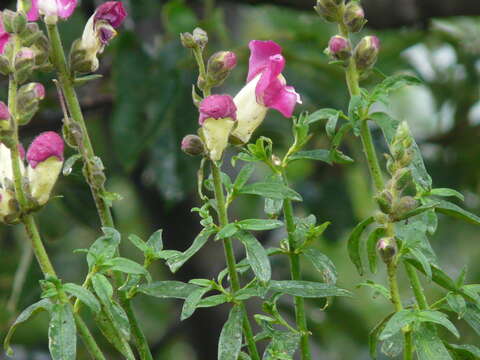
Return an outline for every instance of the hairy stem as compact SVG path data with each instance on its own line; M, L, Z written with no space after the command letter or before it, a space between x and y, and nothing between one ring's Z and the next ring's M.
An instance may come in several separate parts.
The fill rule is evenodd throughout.
M94 164L98 164L88 132L85 122L80 104L74 86L74 79L67 63L66 58L57 25L51 25L47 24L47 30L50 40L52 48L52 60L58 74L59 81L68 110L72 118L80 127L82 134L82 143L77 145L83 149L79 152L82 156L87 175L86 179L90 187L92 194L102 226L109 227L114 227L114 223L111 211L110 205L103 196L106 192L103 184L96 184L94 179L91 177L94 171L104 179L103 169L96 165L93 170ZM132 334L135 340L136 345L142 360L152 360L152 355L147 340L142 330L139 326L129 300L124 293L120 293L120 297L128 316L130 324L132 325ZM121 281L120 276L116 275L118 284Z
M288 237L289 250L290 270L292 280L301 280L300 256L295 251L295 247L294 232L296 228L294 220L293 206L291 200L285 198L283 205L283 209ZM294 297L295 313L296 322L301 334L301 343L300 341L301 357L302 360L311 360L312 358L308 340L309 334L305 311L304 299L301 297ZM284 182L288 187L288 181L286 172L282 170L282 177Z
M212 161L211 168L214 186L214 190L217 207L218 220L221 227L228 225L229 221L226 207L225 196L223 189L220 170L216 163ZM231 238L227 238L223 240L225 256L232 289L234 293L240 289L240 283L236 267L236 263ZM243 312L243 325L244 333L249 351L252 360L261 360L253 337L253 332L248 317L244 303L241 301L241 305Z
M428 309L429 307L428 303L426 298L417 272L414 266L406 262L404 262L405 269L414 293L419 309L424 310Z

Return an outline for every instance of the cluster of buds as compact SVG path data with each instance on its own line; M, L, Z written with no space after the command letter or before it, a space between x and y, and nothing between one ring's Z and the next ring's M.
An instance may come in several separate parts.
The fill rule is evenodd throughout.
M333 61L344 61L347 65L351 60L355 65L360 74L364 73L371 69L375 64L377 60L380 47L380 40L375 36L367 36L362 38L357 45L353 48L348 38L342 35L335 35L330 40L325 52ZM339 23L341 28L346 30L343 32L354 33L360 31L366 23L364 10L357 1L351 1L347 4L342 0L318 0L315 8L319 14L321 16L328 21Z
M411 171L410 166L413 156L413 148L412 150L413 141L407 123L404 122L399 125L394 138L390 147L391 155L386 155L387 161L387 169L392 178L387 182L386 189L376 196L376 199L381 211L389 216L392 221L402 218L402 216L418 207L418 201L413 197L408 195L404 196L402 194L411 182Z
M74 42L70 53L70 64L72 70L81 73L85 73L94 72L98 69L99 65L98 55L103 53L105 48L117 34L117 30L122 24L127 14L121 1L107 1L98 7L95 12L88 21L85 27L82 37Z
M23 147L19 146L20 158L13 161L19 161L19 165L23 183L22 186L25 191L29 205L27 209L21 209L15 195L13 184L12 153L10 148L4 144L0 144L0 221L7 223L13 223L17 221L22 211L31 211L39 208L47 203L49 199L53 188L57 180L63 164L63 159L64 144L62 139L56 132L45 132L36 137L29 147L26 155L27 165L24 164L25 154Z
M229 142L236 144L243 144L248 143L253 133L262 123L269 109L275 109L288 118L292 116L296 104L301 102L300 97L293 87L287 85L286 80L282 74L285 66L285 58L281 55L282 49L278 44L272 41L262 41L254 40L249 43L250 52L249 67L246 84L235 97L228 95L211 95L202 99L193 91L194 102L199 108L200 137L189 135L182 140L182 150L190 155L204 155L215 161L220 160ZM236 55L226 50L213 54L208 62L205 77L199 76L198 86L204 93L209 92L212 87L221 85L236 65ZM192 34L186 33L181 35L182 44L196 52L196 57L202 56L208 37L204 31L197 28ZM198 66L204 66L201 61Z

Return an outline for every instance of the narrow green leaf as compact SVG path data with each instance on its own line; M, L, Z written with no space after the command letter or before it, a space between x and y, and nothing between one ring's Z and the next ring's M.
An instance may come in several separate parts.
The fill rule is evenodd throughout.
M338 120L338 112L336 116L331 116L328 120L325 126L326 133L329 139L330 138L331 139L335 134L335 132Z
M91 309L94 313L98 313L100 310L100 304L95 296L87 289L79 285L72 283L68 283L63 285L63 289L68 293L79 299L83 303Z
M395 217L395 221L398 221L405 220L418 215L435 208L438 204L439 203L436 202L432 203L420 206L397 217Z
M150 237L147 242L147 244L154 252L156 254L163 250L163 231L164 230L160 229L156 231L155 231Z
M444 342L445 345L454 357L455 360L476 360L480 359L480 350L478 347L471 345L461 345L451 344Z
M50 319L48 335L49 339L49 349L52 360L76 360L76 344L77 340L76 331L76 327L72 307L69 303L64 304L54 304L51 312L50 313L51 319Z
M371 356L373 360L377 360L377 346L379 338L380 333L383 331L387 323L393 315L395 313L391 313L374 327L371 331L369 335L369 346L370 356Z
M419 360L452 360L452 358L439 337L435 328L435 327L430 324L423 324L419 326L418 330L413 333L413 338L417 355Z
M245 185L239 192L243 194L257 195L262 197L281 200L286 199L297 201L301 201L302 197L295 191L282 184L276 183L259 182L253 184Z
M113 295L113 287L105 276L101 274L97 273L92 276L92 284L93 288L99 299L102 304L107 305L111 303L111 299Z
M111 314L109 316L105 310L104 306L102 310L96 315L95 320L97 325L106 339L128 360L135 360L135 357L131 348L128 342L121 334L116 327L116 324L113 322Z
M321 120L327 119L329 120L333 118L339 119L337 118L342 114L339 110L327 108L325 108L316 111L309 115L308 116L307 121L306 121L309 125Z
M236 178L233 186L236 191L240 190L248 181L253 173L255 168L255 164L251 163L247 163L249 164L245 164L239 172Z
M480 335L480 308L477 306L472 304L468 304L467 307L466 311L463 318L469 325L477 334L478 335Z
M435 208L437 212L456 218L460 219L472 224L476 225L480 225L480 217L463 209L460 207L450 202L443 200L442 199Z
M346 290L338 288L330 284L320 283L308 281L299 281L291 280L281 281L271 280L269 286L269 290L295 296L309 298L319 298L335 296L351 296L350 292Z
M384 227L380 227L372 231L369 236L367 242L367 252L369 264L370 271L373 273L376 273L377 267L377 244L378 240L384 236L386 231Z
M46 298L48 299L43 299L31 305L21 312L12 325L9 330L4 340L4 348L8 356L13 356L13 351L10 346L10 341L17 327L21 324L26 322L33 316L41 311L45 311L50 312L52 308L53 304L51 303L50 299Z
M452 322L448 318L444 313L437 311L429 310L416 311L416 321L434 323L438 324L444 327L448 330L455 336L459 339L460 335L458 331Z
M284 223L278 220L262 219L245 219L247 220L242 220L236 223L237 227L243 230L259 231L276 229L282 227Z
M203 299L200 301L197 307L205 308L217 306L227 302L229 300L227 296L223 294L218 294L220 295L213 295Z
M158 281L152 283L139 286L138 291L147 295L159 298L172 298L185 299L194 291L198 289L198 286L191 284L181 282L177 281Z
M362 263L360 251L361 247L361 242L360 242L362 234L367 227L374 222L374 217L369 217L357 225L353 230L349 237L347 246L350 259L356 267L360 275L364 274Z
M404 309L399 311L392 315L381 332L379 336L379 340L385 340L393 336L399 332L406 326L412 323L416 320L415 311L408 309Z
M430 195L445 197L455 197L462 201L464 201L464 197L461 193L456 190L448 188L435 188L430 191L429 194Z
M184 252L174 256L168 258L167 263L169 267L171 272L174 273L180 269L183 265L186 262L200 250L206 243L210 237L216 230L213 228L204 228L195 239L191 246Z
M191 292L185 300L184 304L182 308L181 317L181 321L185 320L191 316L192 316L199 304L203 296L209 291L210 291L210 288L206 287L208 288L198 288Z
M292 360L295 353L299 345L300 339L300 334L289 331L274 331L273 333L272 340L268 346L265 350L262 360Z
M426 275L428 279L432 279L433 274L432 272L432 268L430 263L426 256L424 255L420 249L416 248L409 248L409 251L412 256L421 264L423 270L422 272Z
M129 259L120 257L116 257L108 261L105 265L107 265L111 270L116 271L122 272L128 274L139 275L143 275L147 273L146 269L141 265Z
M87 262L90 269L99 261L104 261L109 259L113 257L120 243L121 238L119 232L112 228L103 228L104 236L99 238L90 246L89 251L87 255Z
M111 307L111 314L113 323L124 339L129 340L131 332L129 320L127 315L124 309L120 305L113 301L112 300Z
M131 243L141 251L144 253L147 251L148 247L147 245L141 238L134 234L130 234L128 238Z
M332 163L329 150L321 149L318 149L314 150L310 150L300 151L292 155L289 159L290 161L301 160L307 160L322 161L327 163L330 164Z
M303 251L303 253L308 260L310 261L317 271L319 271L323 278L326 283L331 284L335 284L337 280L337 271L335 266L331 260L327 256L317 249L313 248L308 248Z
M74 86L76 87L80 87L88 83L89 82L99 79L100 79L104 76L100 74L91 74L93 75L88 75L80 77L75 78L74 81Z
M248 261L252 269L259 281L263 283L267 283L271 278L271 267L269 259L266 251L257 239L251 234L247 232L243 231L237 234L238 239L242 242L245 247Z
M215 237L215 240L220 240L224 239L229 238L236 234L239 230L236 223L228 223L228 224L221 228L220 230Z
M385 299L389 301L391 300L390 291L384 286L380 284L374 282L370 280L365 281L367 282L360 283L356 286L357 288L366 287L371 288L374 292L374 296L375 298L377 293L378 294L382 295Z
M240 306L236 305L231 310L227 321L224 325L221 332L218 347L218 360L237 360L241 349L242 343L242 333L243 311Z

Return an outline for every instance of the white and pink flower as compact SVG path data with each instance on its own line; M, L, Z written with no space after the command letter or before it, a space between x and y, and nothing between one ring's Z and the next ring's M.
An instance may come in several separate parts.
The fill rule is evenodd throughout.
M37 21L41 15L54 19L59 18L64 19L68 19L73 13L77 6L78 2L77 0L32 0L31 6L27 14L28 21Z
M285 66L285 59L281 53L282 49L278 44L273 41L266 41L252 40L249 45L251 53L249 61L249 68L246 86L235 96L234 101L238 110L237 116L238 120L237 128L233 131L233 135L243 143L247 143L253 133L263 121L269 108L274 109L280 112L284 116L288 118L292 116L296 104L301 102L300 96L293 87L287 85L285 79L282 74Z

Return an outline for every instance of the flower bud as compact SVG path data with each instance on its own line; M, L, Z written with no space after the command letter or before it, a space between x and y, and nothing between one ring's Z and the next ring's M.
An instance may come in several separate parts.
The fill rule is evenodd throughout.
M353 33L361 30L366 23L364 11L362 7L356 2L351 1L347 4L345 8L343 19L345 25L349 31Z
M341 5L344 3L344 0L317 0L317 4L313 7L319 15L326 20L330 22L337 22L340 12Z
M6 49L6 47L9 42L11 38L11 36L9 32L7 31L6 30L3 23L2 17L0 17L0 54L2 54L3 55Z
M0 74L5 75L5 76L9 75L11 71L9 59L5 56L4 55L0 55Z
M181 150L186 154L191 156L195 156L202 155L204 152L204 146L203 142L199 136L195 135L188 135L183 138L183 139L181 143Z
M366 36L358 43L354 51L354 56L356 64L358 70L363 71L367 70L373 67L377 60L380 47L380 43L379 39L375 36Z
M229 75L232 70L234 69L237 64L237 59L235 53L228 51L221 51L212 55L208 61L207 68L207 81L209 87L220 86Z
M21 87L18 92L17 100L18 122L21 125L26 125L31 120L38 110L40 101L44 99L45 95L45 89L43 85L39 83L30 83Z
M13 195L10 191L6 189L0 188L0 222L9 223L11 222L10 218L16 213L16 206L14 206L15 200Z
M195 28L192 35L193 35L193 39L197 46L202 50L204 49L208 42L208 36L207 32L202 29L198 27L196 28Z
M418 206L418 201L414 198L411 196L403 196L394 206L393 211L394 215L399 218L400 217L405 214L417 208Z
M383 213L388 214L391 212L392 207L393 197L390 191L386 190L383 190L380 194L376 195L375 198L380 209Z
M351 55L351 48L348 40L342 36L336 35L331 38L328 45L327 52L333 59L340 60L347 60Z
M37 201L39 205L43 205L48 201L51 192L61 170L63 165L63 159L64 144L62 139L56 132L44 132L34 139L27 152L27 159L29 166L27 171L31 192L32 198Z
M205 142L205 144L208 150L210 159L214 161L220 160L224 151L228 144L228 139L235 124L237 109L231 95L211 95L203 100L200 104L199 109L200 113L199 122L202 127L201 133Z
M196 46L196 44L192 34L187 32L180 34L180 39L183 46L188 49L194 49Z
M5 103L0 101L0 132L2 132L10 130L11 126L10 121L11 116L8 107Z
M34 69L35 63L35 52L29 48L25 47L20 49L16 55L14 64L15 72L15 77L18 83L20 84L26 81L31 75Z
M384 237L379 240L377 244L377 249L383 261L387 264L391 263L398 251L395 239L392 237Z

